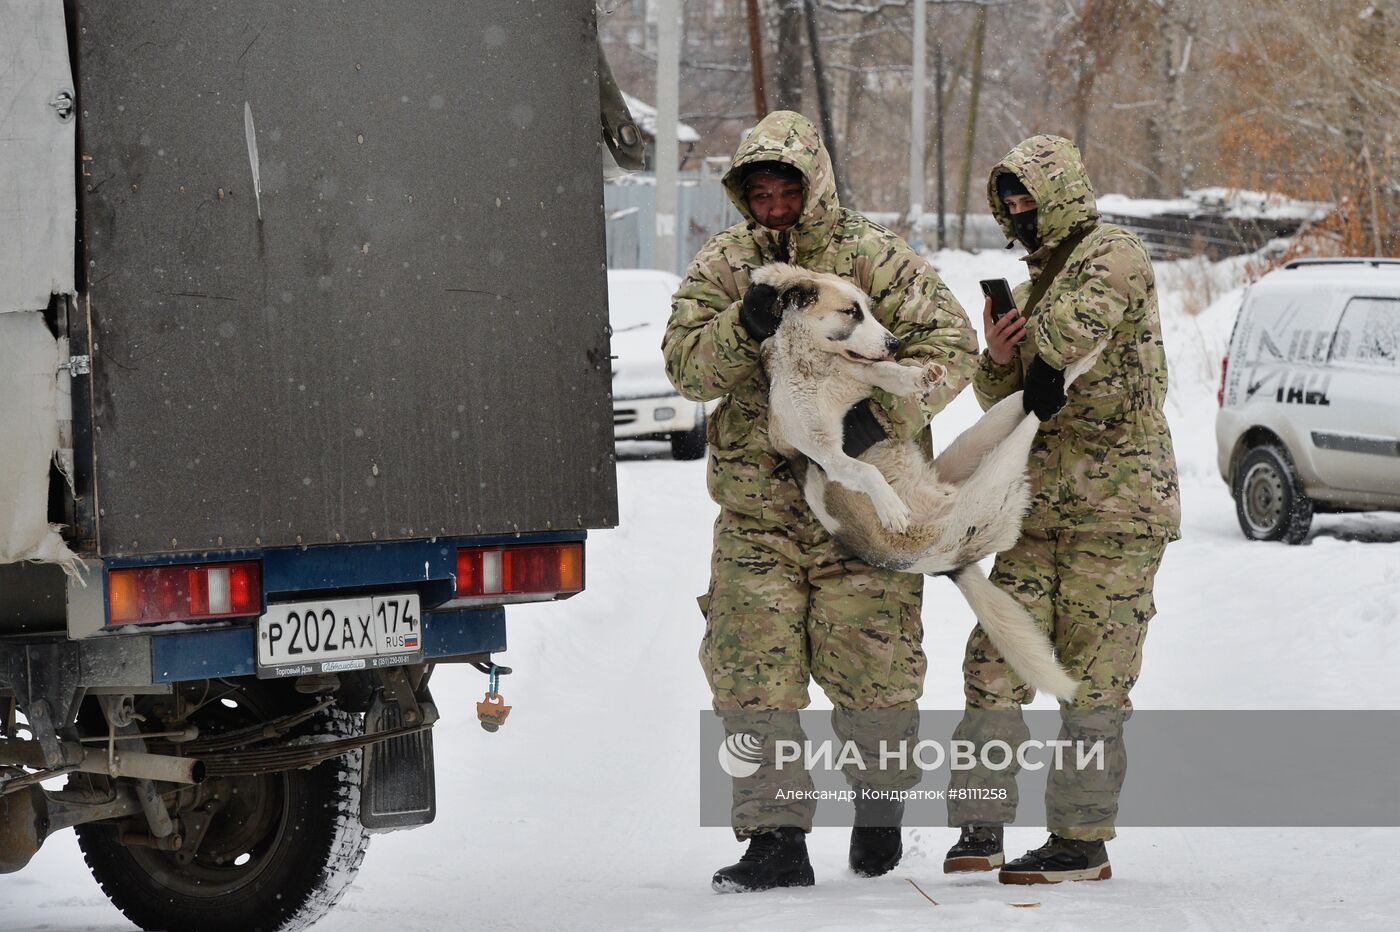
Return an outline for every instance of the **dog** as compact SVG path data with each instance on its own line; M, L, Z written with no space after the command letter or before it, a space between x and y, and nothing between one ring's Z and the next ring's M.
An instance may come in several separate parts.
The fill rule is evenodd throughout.
M1030 686L1067 701L1074 696L1078 685L1056 661L1050 641L1015 599L991 583L976 562L1015 545L1029 504L1028 454L1040 420L1023 410L1021 391L997 403L935 459L915 442L889 439L876 443L856 459L843 453L843 416L876 387L898 396L926 397L944 378L945 370L934 362L904 364L894 360L899 341L870 313L869 296L844 279L782 263L757 268L751 281L772 287L773 313L781 319L776 333L762 344L761 359L770 381L769 437L777 451L792 461L805 457L809 464L801 478L805 500L824 528L859 558L874 566L919 574L948 576L963 594L985 632L1010 665ZM1066 369L1066 387L1093 364L1098 351Z

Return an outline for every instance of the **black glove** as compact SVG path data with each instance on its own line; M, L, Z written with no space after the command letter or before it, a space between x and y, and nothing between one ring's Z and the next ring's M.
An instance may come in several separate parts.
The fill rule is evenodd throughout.
M775 312L778 294L777 288L766 284L752 284L745 293L740 312L740 320L745 329L756 339L761 342L773 336L779 326L780 318Z
M1054 369L1037 354L1033 359L1024 378L1023 407L1027 414L1034 413L1040 421L1044 422L1053 417L1066 403L1066 399L1063 370Z
M877 419L872 409L873 402L869 399L864 399L851 407L843 417L843 453L855 459L876 443L888 439L888 435Z

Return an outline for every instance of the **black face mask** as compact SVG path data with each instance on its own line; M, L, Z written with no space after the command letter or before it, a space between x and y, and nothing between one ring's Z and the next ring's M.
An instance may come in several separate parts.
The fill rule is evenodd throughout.
M1035 252L1040 246L1040 241L1038 233L1038 210L1033 209L1025 212L1011 214L1011 223L1017 239L1026 247L1029 252Z

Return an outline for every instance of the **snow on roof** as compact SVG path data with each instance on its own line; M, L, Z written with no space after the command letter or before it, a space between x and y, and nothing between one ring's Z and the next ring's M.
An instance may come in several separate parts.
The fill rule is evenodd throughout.
M656 108L622 91L623 99L634 121L643 132L655 138L657 121ZM694 128L683 122L677 121L677 138L680 143L694 143L700 141L700 135Z
M1292 287L1290 283L1303 279L1310 281L1324 281L1344 286L1354 286L1361 282L1367 282L1366 288L1383 284L1392 289L1400 284L1400 262L1392 259L1363 257L1357 258L1338 257L1334 258L1312 258L1292 261L1279 269L1274 269L1259 279L1258 285L1278 286L1285 289Z
M1159 199L1135 198L1119 194L1106 194L1096 200L1101 213L1127 217L1147 218L1159 216L1184 216L1189 217L1214 216L1245 220L1313 220L1321 218L1332 208L1326 203L1297 200L1273 193L1214 187L1186 191L1185 197L1165 200Z
M1160 199L1138 198L1120 194L1105 194L1097 198L1097 206L1101 213L1127 217L1143 218L1182 213L1193 213L1198 209L1194 201L1184 198L1166 200Z

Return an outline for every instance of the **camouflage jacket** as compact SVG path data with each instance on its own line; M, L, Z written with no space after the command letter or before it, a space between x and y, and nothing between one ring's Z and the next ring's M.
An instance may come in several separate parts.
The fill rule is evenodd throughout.
M1100 222L1093 191L1076 148L1069 140L1041 134L1016 146L993 170L987 187L992 208L1008 237L1013 237L1009 212L996 193L996 177L1005 171L1018 175L1038 204L1039 249L1027 256L1033 283L1055 247L1075 232L1088 229L1027 320L1027 338L1019 345L1020 359L1001 367L983 352L973 387L984 409L1021 388L1023 372L1036 353L1061 370L1105 339L1108 344L1099 359L1068 391L1068 404L1039 430L1031 454L1032 507L1024 527L1044 531L1069 529L1151 535L1174 539L1179 536L1178 479L1171 437L1163 409L1169 382L1151 263L1142 242L1130 231ZM1018 287L1014 298L1024 314L1031 283Z
M723 181L732 201L745 220L711 238L696 256L676 294L662 347L669 379L684 397L699 401L721 399L708 424L710 494L722 507L812 535L820 531L783 459L774 450L768 436L768 381L760 363L760 345L740 323L740 308L752 269L779 260L845 277L871 296L873 313L901 340L898 358L932 358L947 368L946 382L925 402L897 398L875 389L876 416L891 437L929 440L927 423L971 380L976 363L977 341L966 314L934 270L899 237L857 213L839 207L830 159L811 121L789 110L767 115L741 145ZM790 230L779 234L754 221L742 192L742 170L747 163L776 160L796 167L804 175L805 201L800 221Z

